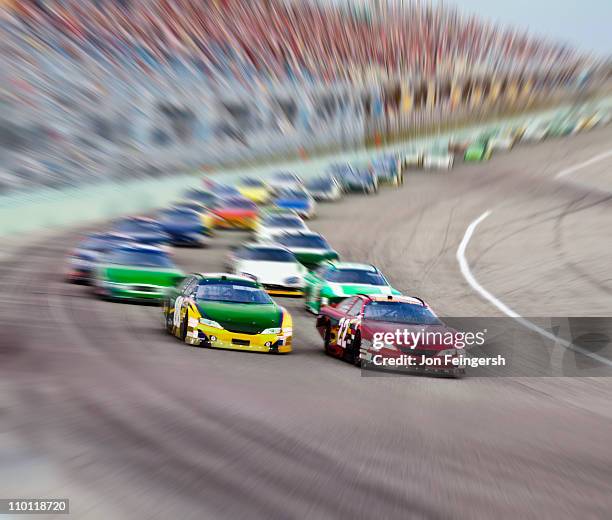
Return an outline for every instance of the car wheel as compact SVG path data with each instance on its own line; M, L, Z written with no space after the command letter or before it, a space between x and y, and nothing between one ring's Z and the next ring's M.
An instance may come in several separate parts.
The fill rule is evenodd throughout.
M361 366L360 350L361 342L361 336L358 330L350 348L347 353L347 361L348 361L357 367Z
M188 325L188 312L186 312L185 316L182 321L181 323L180 332L180 339L184 342L186 342Z
M164 305L164 309L165 327L167 333L172 334L173 332L173 318L169 312L168 313L169 307L169 302L166 302L162 305Z
M331 354L330 348L331 338L331 325L328 323L326 326L324 336L324 349L327 354Z

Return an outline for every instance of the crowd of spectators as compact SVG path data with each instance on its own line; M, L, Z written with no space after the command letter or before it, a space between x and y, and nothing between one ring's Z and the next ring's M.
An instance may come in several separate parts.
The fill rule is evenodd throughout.
M55 156L58 148L76 164L82 161L105 168L96 157L107 152L98 146L94 155L85 144L61 136L87 133L97 120L97 114L117 112L117 118L131 118L120 101L152 96L197 104L208 94L236 89L264 89L295 85L363 84L401 76L429 77L438 74L495 72L504 69L544 69L581 58L570 49L469 17L463 17L454 9L410 2L297 0L0 0L0 103L19 108L11 113L26 126L35 128L34 136L50 136L35 152ZM2 130L0 145L12 142L12 133ZM125 134L125 142L146 138Z

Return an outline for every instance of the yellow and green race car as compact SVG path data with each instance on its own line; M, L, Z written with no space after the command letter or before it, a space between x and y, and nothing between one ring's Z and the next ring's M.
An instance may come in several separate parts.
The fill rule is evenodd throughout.
M218 273L196 274L188 275L178 288L169 290L163 304L163 312L167 331L191 345L225 349L272 353L287 353L292 351L292 317L286 310L275 303L266 292L261 284L251 277L240 275Z

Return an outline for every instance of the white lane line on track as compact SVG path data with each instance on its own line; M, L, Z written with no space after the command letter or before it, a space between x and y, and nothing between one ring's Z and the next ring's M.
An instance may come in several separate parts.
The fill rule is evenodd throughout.
M555 177L557 179L563 178L576 172L583 168L596 163L608 157L612 156L612 150L608 150L591 158L587 160L569 167L557 173Z
M569 350L579 353L606 365L612 367L612 361L597 354L586 350L564 339L560 338L549 331L540 327L532 322L524 318L484 288L476 279L471 271L470 267L465 254L470 241L477 227L487 218L492 214L492 210L488 210L482 214L468 226L457 250L456 255L460 268L462 274L470 286L479 294L499 310L525 327Z

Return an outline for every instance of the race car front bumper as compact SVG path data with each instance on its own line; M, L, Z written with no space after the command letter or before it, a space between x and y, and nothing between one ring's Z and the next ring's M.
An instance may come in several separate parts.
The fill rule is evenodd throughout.
M283 331L279 334L247 334L230 331L200 324L198 320L191 319L187 331L187 342L191 344L214 348L267 353L288 353L292 351L292 330Z
M100 295L112 299L138 301L160 301L165 297L167 288L166 287L151 285L140 285L120 284L108 282L97 283L96 292Z

